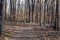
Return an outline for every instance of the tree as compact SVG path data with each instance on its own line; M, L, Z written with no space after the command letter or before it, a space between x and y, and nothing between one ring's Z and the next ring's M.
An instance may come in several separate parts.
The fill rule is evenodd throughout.
M32 0L32 23L33 21L33 16L34 12L35 0Z
M10 0L10 21L13 21L11 20L15 21L15 17L16 11L16 0Z
M29 15L28 18L29 16L28 20L25 21L28 23L30 23L30 1L28 0L27 1L26 0L29 11L28 14Z
M58 21L58 11L59 7L58 6L59 0L56 0L56 12L55 19L54 28L55 30L59 30Z
M4 8L5 12L4 17L5 15L4 19L6 20L6 16L7 16L6 12L7 6L7 0L4 0L4 6L5 10Z
M2 14L3 6L2 8L3 2L2 4L3 0L0 0L0 36L2 33L2 26L3 18L2 20L3 16L3 12Z
M39 25L41 26L41 0L40 1L40 21ZM38 2L39 2L39 1L38 0Z

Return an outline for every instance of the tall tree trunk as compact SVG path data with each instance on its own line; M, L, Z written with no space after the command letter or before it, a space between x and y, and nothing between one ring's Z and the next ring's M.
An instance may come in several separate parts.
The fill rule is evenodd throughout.
M44 5L44 25L46 22L46 14L45 16L46 12L46 8L47 0L45 0Z
M15 21L15 17L16 9L16 0L10 0L10 19L11 21Z
M12 11L12 0L10 0L10 20L11 22Z
M59 30L58 21L58 10L59 6L58 8L58 2L60 1L56 0L56 30Z
M17 23L20 19L19 18L21 8L20 10L20 0L18 2L18 8L16 9L17 11L16 15L17 13ZM16 4L16 6L17 6L17 5Z
M54 17L54 6L53 8L54 4L53 6L54 1L52 0L52 20L51 24L53 25Z
M40 1L40 24L39 24L41 27L41 0Z
M28 4L29 10L29 18L28 19L30 23L30 1L28 0Z
M59 9L58 4L59 0L56 0L56 12L55 19L54 28L56 31L59 30L58 21L58 7Z
M13 17L13 21L15 21L15 17L16 11L16 0L14 0L13 3L13 14L12 12Z
M32 0L32 23L33 21L33 16L34 12L35 0Z
M2 4L3 0L0 0L0 36L2 33L2 25L3 19L2 21L3 16L2 9L3 11L3 6L2 8L3 2Z
M7 2L8 1L4 0L5 2L5 10L4 8L5 12L5 18L4 18L6 21L6 16L7 16L6 12L7 6Z

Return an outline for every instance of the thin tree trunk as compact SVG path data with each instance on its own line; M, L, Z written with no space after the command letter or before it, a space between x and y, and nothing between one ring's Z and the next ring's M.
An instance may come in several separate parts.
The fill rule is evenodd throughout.
M35 0L32 0L32 23L33 21L33 16L34 12Z
M5 1L5 10L4 8L5 12L5 21L6 19L7 13L6 15L7 4L6 0Z
M55 20L54 27L53 27L56 31L59 30L58 21L58 7L59 9L58 4L59 0L56 0L56 9Z
M28 0L29 12L29 18L28 19L30 23L30 1Z
M11 22L12 11L12 0L10 0L10 20Z
M58 4L59 0L56 0L56 30L59 30L58 21L59 20L58 17L58 8L59 10Z
M41 0L40 1L40 27L41 25Z
M46 14L45 16L46 12L46 6L47 0L45 0L44 4L45 2L44 7L44 25L46 22Z

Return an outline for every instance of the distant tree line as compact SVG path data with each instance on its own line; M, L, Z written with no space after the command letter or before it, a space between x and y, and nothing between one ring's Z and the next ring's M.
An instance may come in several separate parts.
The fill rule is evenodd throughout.
M29 23L36 23L40 25L41 26L47 24L52 24L50 25L54 27L53 28L57 29L56 28L58 29L58 19L59 21L58 16L58 7L59 9L58 4L58 0L24 0L26 1L20 0L11 0L9 1L10 5L9 3L9 8L10 12L9 17L8 17L10 21L19 21L17 20L22 21L23 21L24 24L24 22ZM6 18L7 14L7 2L6 1L8 0L5 0L5 6L4 4L5 10L5 21L7 18L7 16ZM21 17L22 15L22 19Z

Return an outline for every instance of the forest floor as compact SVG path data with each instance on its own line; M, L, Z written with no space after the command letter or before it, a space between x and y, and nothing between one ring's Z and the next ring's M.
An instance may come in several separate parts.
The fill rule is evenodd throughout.
M5 40L59 40L60 38L60 32L58 31L54 31L54 29L50 27L46 28L48 27L42 27L38 25L32 24L26 24L14 25L10 24L10 25L7 24L3 26L5 26L5 36L6 34Z

